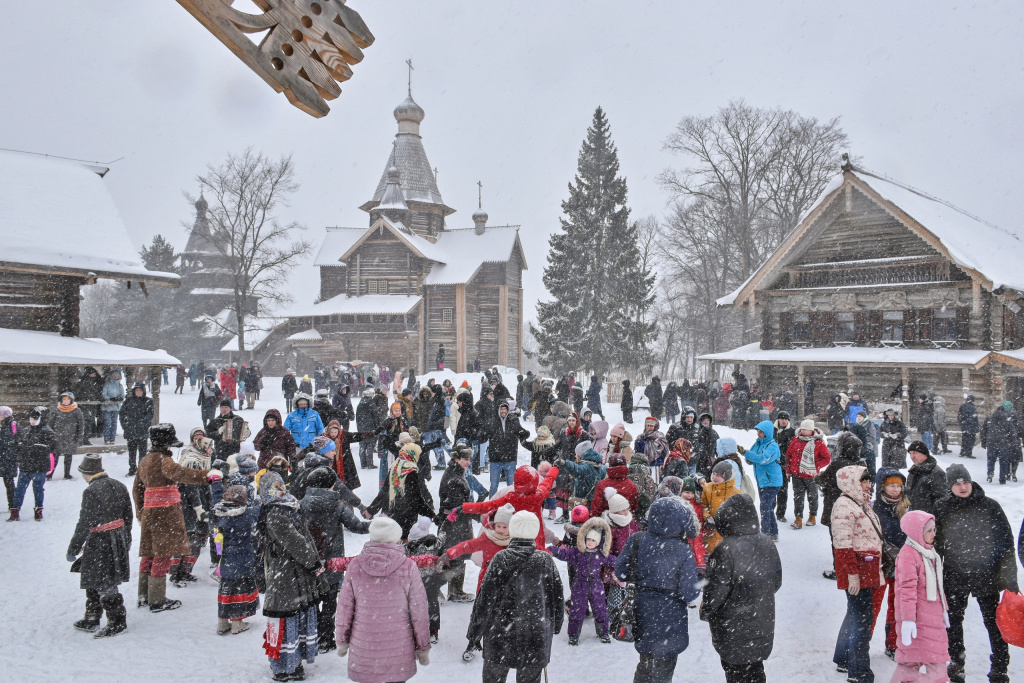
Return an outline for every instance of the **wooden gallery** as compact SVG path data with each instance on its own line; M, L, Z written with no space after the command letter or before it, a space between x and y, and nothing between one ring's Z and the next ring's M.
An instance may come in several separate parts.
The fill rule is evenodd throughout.
M444 204L418 132L425 113L410 96L393 111L399 127L390 156L372 199L359 207L369 214L369 228L329 227L314 262L320 273L320 291L315 303L297 305L279 314L286 320L254 344L251 355L272 372L280 372L287 366L360 360L424 370L433 369L440 345L444 346L445 367L462 372L472 364L522 366L523 302L522 272L527 266L517 226L487 226L488 215L480 208L472 214L473 228L449 229L445 221L455 210Z
M179 286L176 274L148 271L142 263L102 179L109 169L13 152L0 152L0 233L3 237L3 249L0 255L0 405L10 406L21 421L35 405L55 407L60 392L74 390L83 368L95 367L101 376L109 369L146 367L157 378L164 367L176 366L179 361L163 351L148 351L80 337L80 304L82 287L107 278L146 289L147 285ZM98 410L98 401L78 399L85 410ZM153 381L153 397L158 407L160 381Z
M808 377L814 381L814 410L819 412L834 393L858 391L867 401L902 404L902 415L909 416L919 394L933 392L944 397L955 424L956 409L968 394L975 395L980 412L986 416L1004 399L1013 400L1018 411L1024 404L1024 240L1019 234L992 225L927 194L846 164L790 235L738 290L718 301L719 305L740 307L757 322L760 341L726 352L701 356L702 361L736 364L758 378L763 391L776 392L787 386L799 397L801 416L807 411L800 388Z

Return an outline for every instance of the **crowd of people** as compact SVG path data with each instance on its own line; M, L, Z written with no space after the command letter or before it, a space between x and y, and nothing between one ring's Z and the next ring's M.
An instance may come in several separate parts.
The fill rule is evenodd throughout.
M834 446L812 415L794 423L786 401L759 403L749 446L718 434L719 416L703 411L724 396L749 424L752 389L741 375L730 385L651 382L644 391L651 409L635 437L624 422L609 426L601 406L603 383L594 375L585 391L568 372L556 383L521 374L510 391L496 367L483 373L477 400L471 384L357 373L337 364L300 379L290 370L282 380L286 410L268 409L255 435L233 402L261 385L258 366L205 371L197 384L201 423L182 444L172 424L155 424L145 384L136 384L117 410L128 444L132 491L105 473L101 456L87 455L77 468L88 484L67 556L86 593L85 617L74 626L101 639L127 629L127 609L117 586L129 580L133 521L140 525L137 605L156 614L182 606L167 595L167 583L187 588L206 546L218 583L216 634L242 634L259 610L268 620L263 644L274 681L304 680L303 664L328 651L347 658L349 678L366 683L409 680L442 633L442 602L473 603L463 659L470 661L482 650L484 683L505 681L512 668L520 682L540 681L565 618L569 646L579 646L589 616L599 643L632 642L640 657L633 681L668 682L689 642L689 610L699 607L729 683L763 682L775 635L775 595L783 581L778 529L793 497L793 529L828 526L835 565L823 573L846 595L846 613L832 659L851 682L873 682L867 646L888 594L885 651L898 665L893 681L964 681L963 621L969 596L977 598L991 643L991 683L1008 681L1009 650L995 619L1001 590L1018 591L1013 529L1003 510L958 463L942 469L924 439L905 444L909 432L892 410L875 426L858 394L845 401L842 425L827 420ZM21 472L4 477L14 522L31 483L41 521L43 484L63 454L68 477L72 466L61 439L79 443L73 395L63 394L57 416L37 407L22 432L8 408L0 407L0 467L13 460ZM961 409L989 449L1012 481L1012 452L1021 442L1012 406L1003 406L983 424ZM475 593L464 586L467 559L477 552L483 557ZM368 505L356 494L368 472L377 472L375 494ZM358 555L346 555L345 533L369 534ZM436 503L427 483L435 473L441 477ZM568 589L563 586L556 562L567 565ZM520 449L529 454L530 465L518 465ZM235 395L224 389L225 370Z

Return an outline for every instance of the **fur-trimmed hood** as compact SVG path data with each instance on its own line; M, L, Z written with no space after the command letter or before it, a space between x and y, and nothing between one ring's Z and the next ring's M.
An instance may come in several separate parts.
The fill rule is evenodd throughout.
M577 549L581 552L587 552L586 545L586 536L589 531L595 529L601 531L602 535L602 540L597 549L606 557L610 554L612 546L612 540L611 527L605 520L600 517L592 517L580 526L576 539Z

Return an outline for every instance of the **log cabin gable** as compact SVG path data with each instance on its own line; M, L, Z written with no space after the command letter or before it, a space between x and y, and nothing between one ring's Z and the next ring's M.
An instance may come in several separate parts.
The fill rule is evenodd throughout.
M432 264L404 240L400 239L384 222L379 222L345 256L347 283L345 292L350 296L394 294L405 295L421 295L422 283Z

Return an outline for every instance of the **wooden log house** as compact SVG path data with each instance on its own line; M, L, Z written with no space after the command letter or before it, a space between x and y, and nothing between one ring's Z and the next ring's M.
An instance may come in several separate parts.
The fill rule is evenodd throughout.
M316 303L296 306L282 313L288 319L254 348L254 356L278 372L286 365L324 363L357 359L422 370L433 370L438 348L444 343L446 367L463 372L470 364L522 366L523 297L522 272L527 266L517 226L487 226L488 215L480 208L473 213L473 228L449 229L445 221L455 210L444 204L422 144L419 127L425 113L409 96L394 111L399 131L373 198L359 207L369 214L369 228L329 227L314 263L320 272L320 290Z
M108 173L106 168L11 152L0 152L0 230L4 245L0 261L0 405L9 405L20 420L36 405L56 406L59 393L74 389L79 368L94 365L97 369L147 367L156 379L164 367L176 366L179 361L163 351L147 351L80 337L80 290L104 277L146 289L147 285L178 286L178 275L148 271L142 263L102 179ZM153 399L159 405L159 380L153 382Z
M953 429L957 408L968 394L975 395L980 413L987 416L1003 399L1013 399L1018 410L1024 407L1024 258L1024 236L990 224L927 194L846 163L795 229L744 284L718 304L741 309L755 320L761 341L722 353L708 354L700 358L713 364L731 363L758 378L763 391L776 392L787 386L799 397L799 414L806 414L802 388L806 377L815 381L815 412L836 392L860 392L866 400L902 404L903 416L910 415L918 394L933 391L944 397Z

